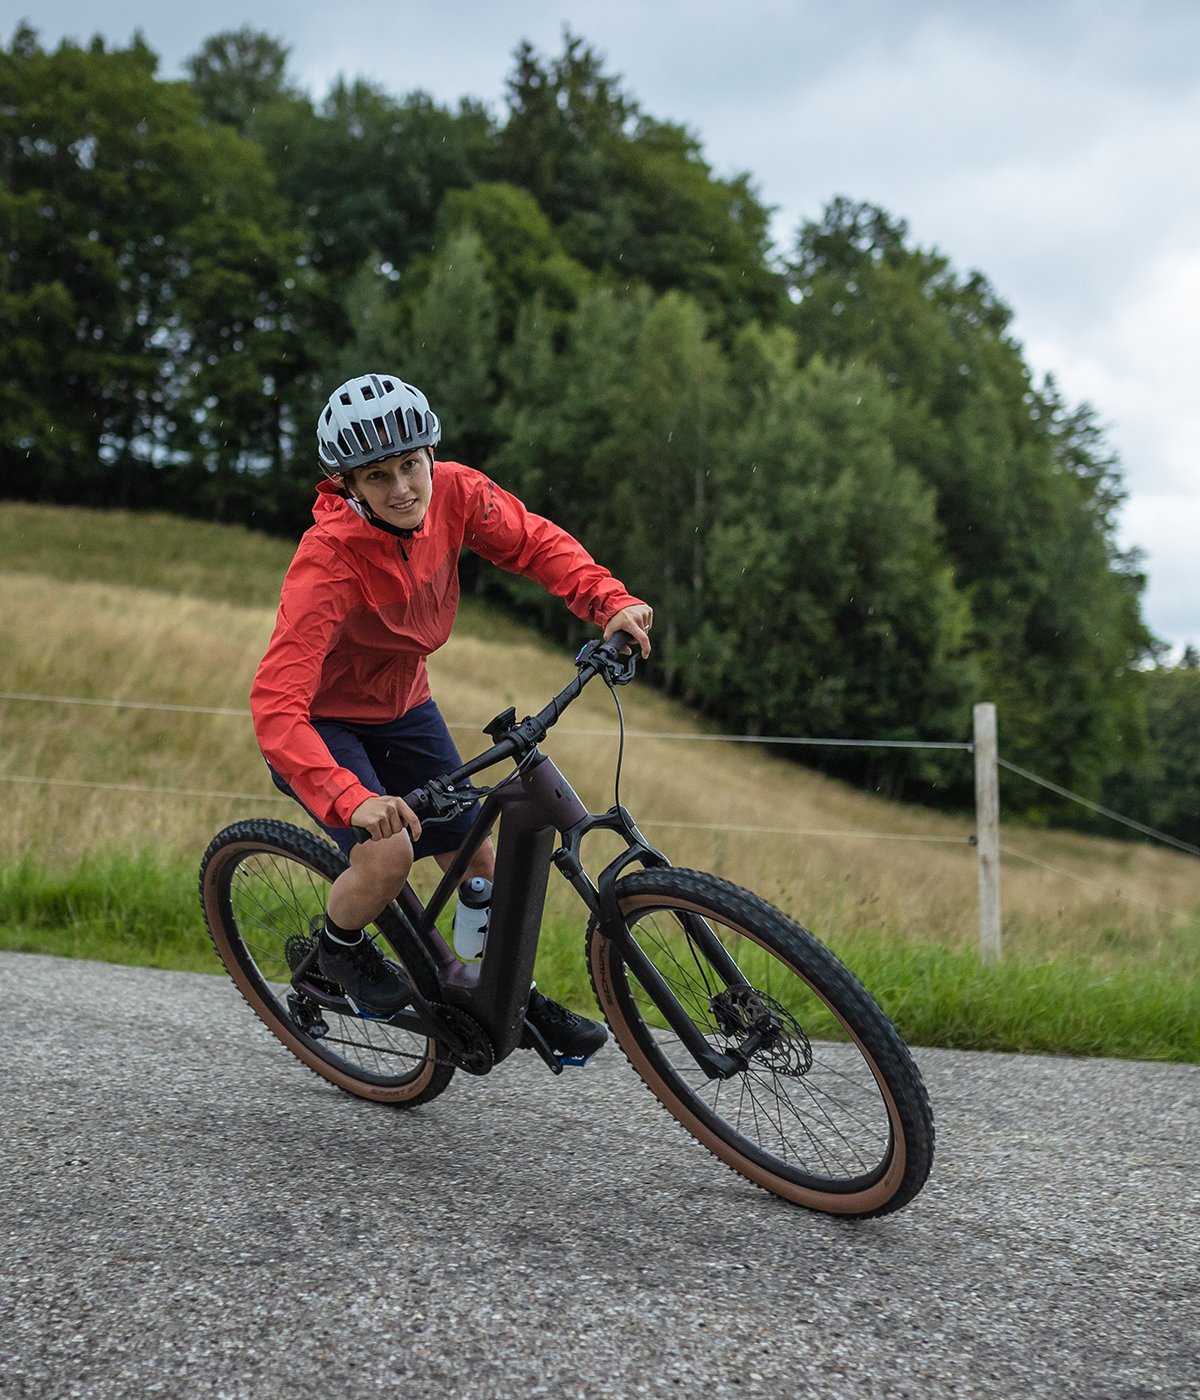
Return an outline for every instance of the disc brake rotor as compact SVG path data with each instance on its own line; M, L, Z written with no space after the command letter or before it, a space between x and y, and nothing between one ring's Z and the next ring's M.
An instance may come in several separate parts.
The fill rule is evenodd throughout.
M797 1020L780 1002L750 986L734 986L726 989L710 1000L710 1008L720 1030L729 1042L740 1043L754 1034L764 1037L751 1054L751 1060L769 1067L774 1073L800 1078L811 1069L813 1057L810 1040Z

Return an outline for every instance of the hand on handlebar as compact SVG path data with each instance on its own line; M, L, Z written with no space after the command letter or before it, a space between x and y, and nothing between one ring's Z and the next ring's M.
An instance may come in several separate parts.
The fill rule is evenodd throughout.
M383 795L369 798L356 808L350 818L350 826L366 831L372 840L383 840L407 830L413 842L419 839L421 832L421 823L415 812L399 797Z
M605 642L617 631L623 631L631 635L636 641L643 658L647 658L652 650L648 634L653 620L653 610L648 604L639 603L625 608L610 618L604 629Z

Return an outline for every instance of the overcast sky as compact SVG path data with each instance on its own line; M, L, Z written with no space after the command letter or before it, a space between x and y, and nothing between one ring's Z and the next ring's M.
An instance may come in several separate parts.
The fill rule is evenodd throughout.
M559 52L564 23L600 50L646 112L691 126L718 174L750 171L763 201L776 208L773 229L781 246L836 193L877 203L908 222L914 241L946 252L960 274L978 268L1015 313L1014 329L1037 376L1053 373L1069 400L1093 402L1122 461L1129 500L1122 515L1122 544L1144 549L1149 579L1144 612L1153 631L1176 647L1200 636L1200 198L1200 0L957 0L738 0L398 0L360 8L314 0L209 1L198 8L155 0L0 0L5 43L24 14L47 43L99 34L121 45L140 27L168 77L213 32L250 23L289 45L293 78L318 97L338 74L369 78L397 94L419 87L447 104L467 94L500 107L513 49L525 37L546 55Z

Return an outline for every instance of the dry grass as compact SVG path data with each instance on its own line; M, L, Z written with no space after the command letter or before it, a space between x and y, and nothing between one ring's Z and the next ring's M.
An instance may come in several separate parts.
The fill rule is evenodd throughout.
M621 793L651 839L677 863L711 869L754 888L827 937L877 931L959 947L975 939L976 875L970 820L887 803L748 746L639 737L642 732L697 731L683 709L636 685L622 692L630 728ZM246 718L0 700L0 763L6 812L0 831L0 864L25 855L52 868L74 865L82 855L146 851L166 859L197 858L215 829L235 819L266 814L304 820L270 785ZM183 547L173 537L147 565L149 586L69 576L62 551L45 548L47 570L20 558L21 570L0 575L5 604L0 622L0 689L14 691L244 709L251 677L272 625L273 609L258 602L242 606L190 593L203 585L193 558L182 586L174 587L169 551ZM1200 865L1193 859L1153 846L1005 827L1005 947L1037 958L1065 952L1088 954L1101 967L1163 961L1185 968L1194 963L1200 908ZM510 703L522 714L538 706L572 674L567 655L485 635L458 635L432 662L434 690L464 752L484 743L478 726ZM597 685L574 707L547 747L590 807L610 805L616 741L612 698ZM258 596L289 550L273 540L263 561L256 537L244 532L218 572L222 579L246 574L258 557ZM242 794L206 797L57 786L55 780ZM566 915L575 898L566 888L553 894L552 911ZM1055 868L1051 871L1016 858L1016 852Z

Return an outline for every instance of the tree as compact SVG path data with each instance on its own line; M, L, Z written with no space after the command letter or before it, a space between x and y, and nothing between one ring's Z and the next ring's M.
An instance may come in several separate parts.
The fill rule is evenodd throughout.
M1152 644L1137 611L1141 582L1135 562L1115 549L1113 516L1120 489L1116 466L1089 409L1068 410L1051 384L1039 391L1009 330L1011 314L979 273L960 278L940 253L911 248L906 225L874 206L838 199L820 221L803 225L790 269L798 302L792 314L803 357L820 355L837 364L874 366L894 392L897 410L892 435L898 464L915 472L930 486L958 587L970 596L973 618L971 648L979 658L981 696L1000 705L1007 754L1080 791L1094 795L1110 764L1114 733L1136 731L1138 703L1131 672Z
M280 470L287 427L273 389L304 370L307 340L296 319L305 281L295 262L299 251L258 151L227 128L206 124L186 87L156 80L156 59L140 41L126 51L65 43L49 55L26 28L0 57L0 221L13 239L0 290L0 322L10 328L0 358L22 392L9 398L0 436L6 490L34 490L45 498L108 504L171 500L172 476L184 463L219 482L232 471ZM20 360L38 339L44 348Z
M618 573L637 566L622 546L627 521L616 495L622 476L629 470L623 450L613 456L612 442L631 442L625 420L632 397L631 372L639 333L654 301L644 287L625 294L610 287L593 287L564 321L536 301L522 309L512 346L500 356L502 395L495 415L501 441L490 462L497 481L518 493L533 509L551 517L587 544L594 556ZM505 584L506 593L553 634L568 626L559 607L545 607L544 594L515 580ZM646 509L658 514L667 503L648 499Z
M466 101L452 114L418 91L398 100L370 83L338 81L319 107L305 97L276 102L257 115L252 129L291 207L309 258L339 296L368 258L377 257L391 269L404 270L415 257L431 254L436 244L435 219L447 190L467 187L491 174L491 123L484 107Z
M693 640L710 604L707 556L713 524L721 508L711 479L733 447L736 416L727 388L727 368L721 351L708 336L706 322L696 301L672 291L655 301L641 322L626 373L623 401L597 451L604 473L596 483L596 495L607 495L630 586L654 601L662 621L658 668L668 689L694 699L691 662Z
M1148 743L1121 748L1122 766L1106 782L1102 799L1107 806L1195 846L1200 846L1200 658L1191 646L1175 666L1161 665L1139 673L1138 678L1146 702ZM1111 834L1120 834L1111 822L1099 819L1093 824Z
M673 289L693 295L712 324L725 331L755 316L778 318L784 309L784 280L770 265L769 212L759 201L746 174L718 180L704 159L699 142L685 127L647 117L617 79L605 72L600 54L567 30L562 55L545 61L526 43L519 48L508 88L509 115L499 135L499 155L506 178L532 192L571 255L594 271L607 273L624 284L641 280L659 293Z
M289 50L281 41L244 25L241 29L223 31L207 39L196 53L184 62L191 87L209 118L230 126L242 135L249 134L256 112L282 97L296 95L285 77Z
M834 367L817 358L797 373L790 336L746 329L736 344L731 376L739 431L736 448L723 458L713 486L720 504L707 541L709 584L706 617L695 643L696 686L706 706L748 731L856 738L920 739L965 733L975 673L968 651L970 615L967 599L956 589L931 493L914 472L897 465L890 437L894 397L874 370ZM886 753L866 762L858 755L822 756L805 757L895 793L908 773L936 782L939 764Z
M499 334L505 342L511 340L521 307L537 299L546 310L564 312L573 310L592 280L586 268L569 256L539 205L527 191L505 182L479 182L467 190L453 190L446 194L437 221L439 247L459 231L470 230L474 235L495 295ZM420 262L408 274L420 282L424 272Z

